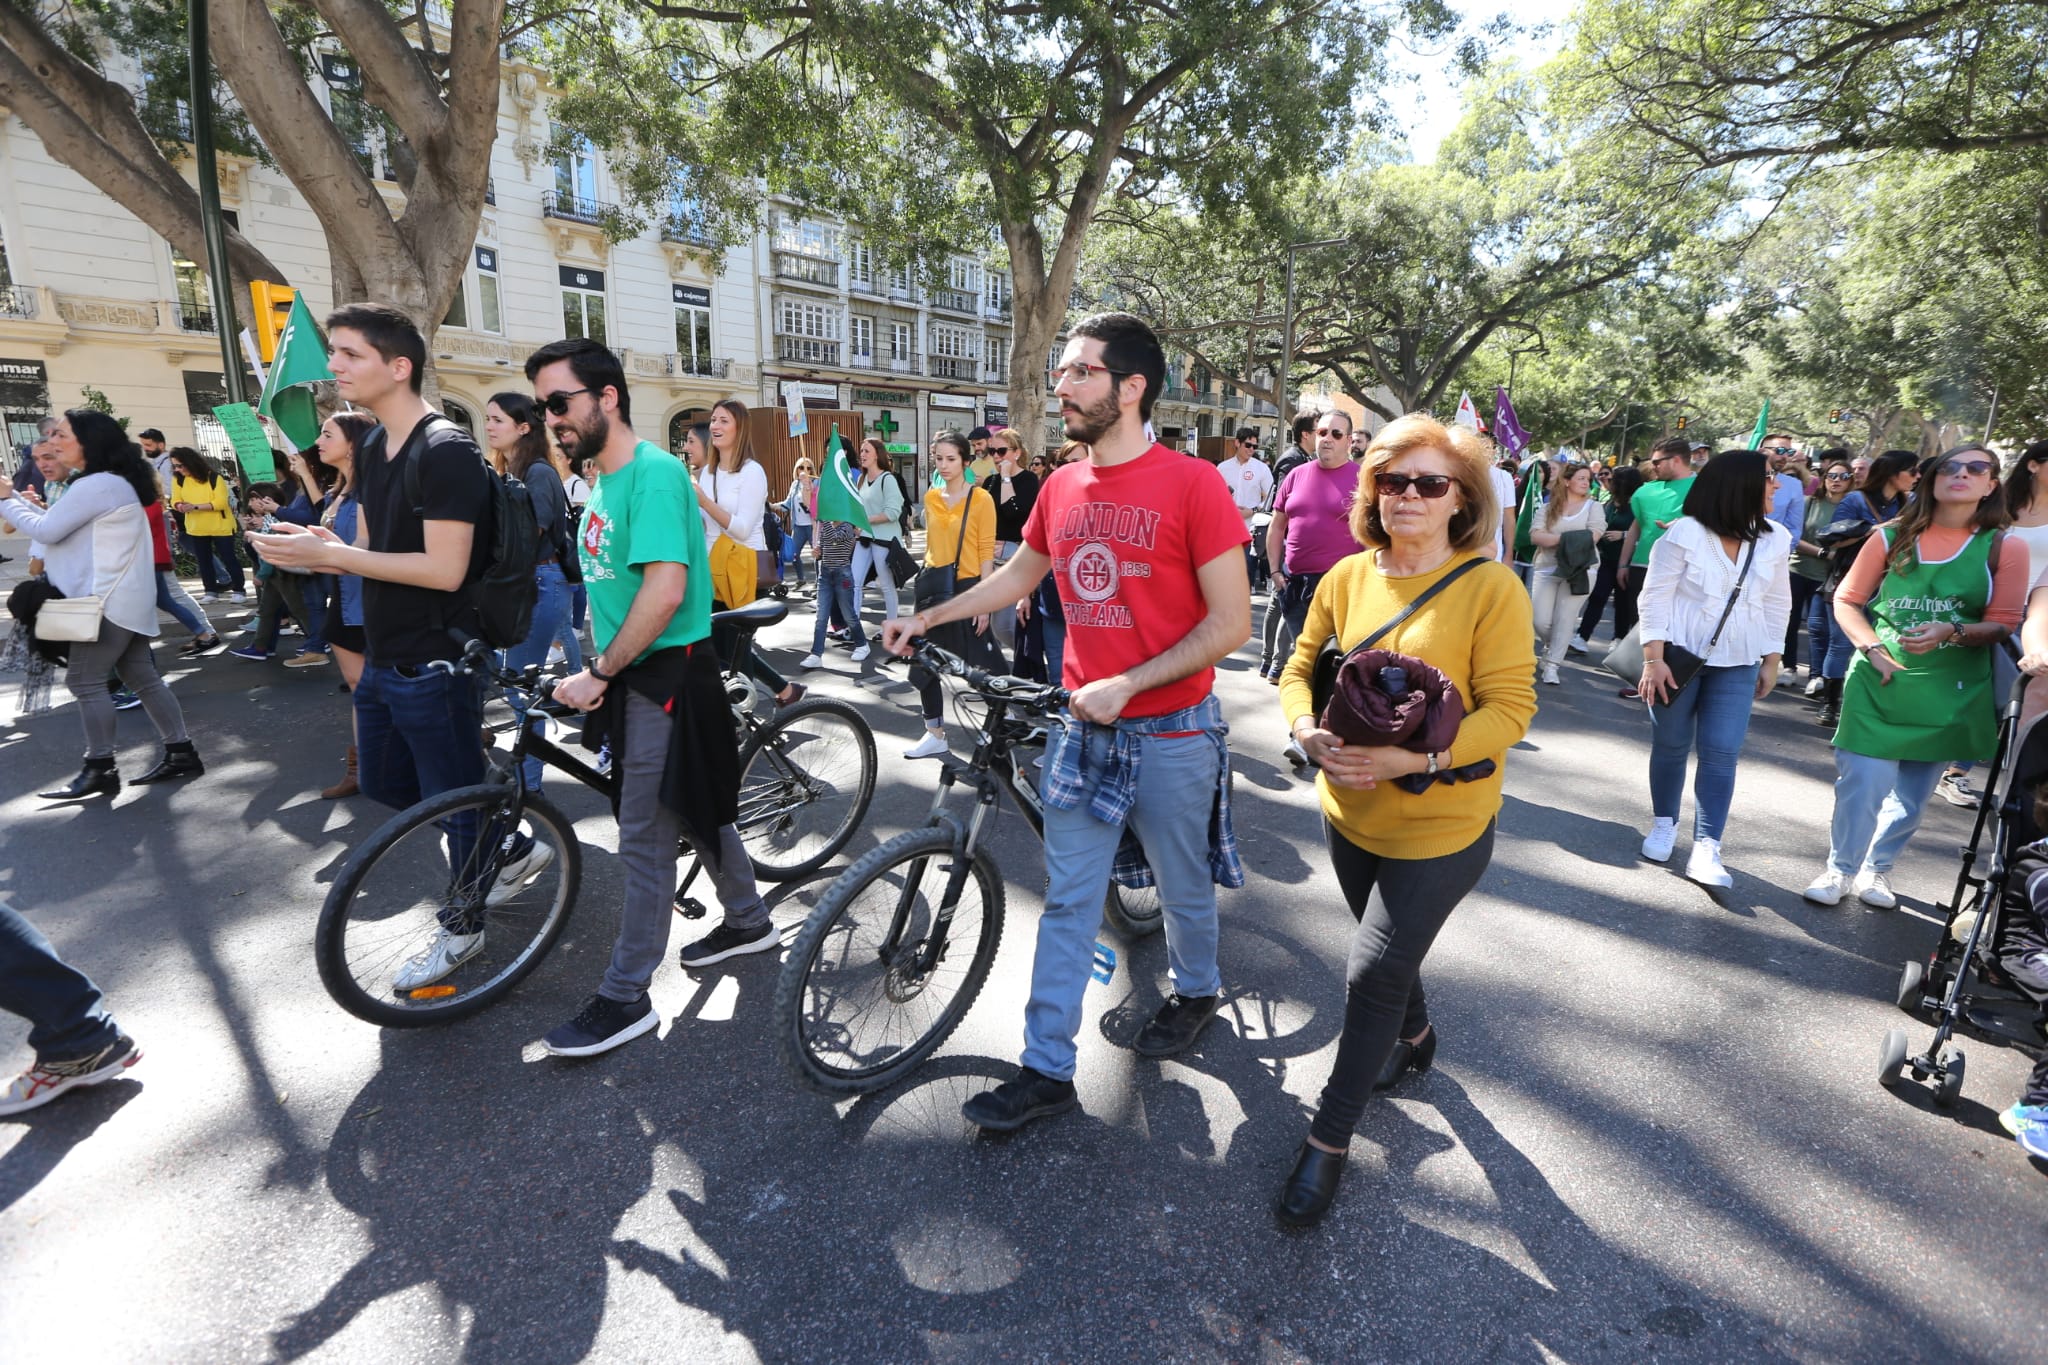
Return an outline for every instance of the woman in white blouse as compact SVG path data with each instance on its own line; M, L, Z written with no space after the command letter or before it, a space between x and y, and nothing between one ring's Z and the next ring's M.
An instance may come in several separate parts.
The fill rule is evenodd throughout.
M1663 863L1673 852L1689 754L1697 750L1694 841L1685 875L1710 887L1733 885L1721 859L1721 843L1735 782L1737 762L1754 702L1769 693L1776 681L1791 607L1789 532L1767 519L1775 489L1760 451L1727 451L1709 460L1684 500L1683 513L1653 548L1639 601L1644 667L1637 691L1650 704L1654 735L1648 769L1654 822L1641 847L1646 858ZM1665 657L1667 643L1684 648L1706 661L1684 687L1677 687Z
M710 421L711 454L697 481L700 506L708 534L715 532L708 549L715 611L747 605L758 595L759 553L767 550L763 525L769 494L768 476L754 456L747 424L747 405L729 398L715 405ZM751 643L729 628L713 627L713 644L722 659L768 687L782 705L795 702L805 691L802 685L789 681L761 660Z
M1593 576L1599 566L1597 556L1581 577L1587 591L1574 595L1569 578L1558 573L1559 549L1566 534L1586 531L1596 543L1608 534L1603 507L1591 498L1592 472L1587 465L1559 465L1552 479L1549 501L1541 517L1531 528L1530 539L1536 547L1529 583L1535 626L1544 641L1540 674L1544 684L1560 684L1559 668L1591 592Z
M0 515L35 539L43 549L44 570L52 588L64 598L99 596L103 610L97 639L70 645L65 685L78 702L86 743L83 768L67 787L41 793L43 799L66 800L118 792L121 784L114 757L116 711L108 691L112 673L137 694L165 749L160 761L133 783L144 784L200 775L205 770L186 732L182 711L154 665L149 646L158 632L155 565L145 507L160 500L161 489L150 466L112 417L86 409L67 412L48 440L59 465L73 472L61 501L48 509L17 494L10 480L0 474Z

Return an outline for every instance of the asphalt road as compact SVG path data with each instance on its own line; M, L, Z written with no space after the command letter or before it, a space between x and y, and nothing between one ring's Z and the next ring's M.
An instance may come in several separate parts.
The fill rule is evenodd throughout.
M562 948L505 1004L442 1030L379 1033L329 1003L309 956L313 916L340 860L383 816L366 802L321 803L346 733L334 676L218 658L173 672L210 772L190 786L126 790L112 807L48 808L31 793L75 770L80 737L69 705L0 732L0 891L97 978L146 1057L126 1078L0 1126L0 1358L11 1360L1260 1360L2027 1360L2048 1333L2048 1183L1996 1124L2027 1071L2019 1054L1971 1044L1967 1092L1952 1112L1874 1084L1900 962L1928 948L1968 820L1939 803L1898 875L1904 910L1816 909L1797 897L1825 853L1830 764L1806 706L1786 691L1762 705L1745 753L1727 852L1736 887L1711 895L1635 852L1646 817L1646 723L1590 668L1570 666L1512 761L1493 869L1441 936L1425 973L1442 1045L1435 1070L1366 1115L1336 1210L1316 1231L1283 1233L1268 1212L1334 1052L1350 923L1323 855L1313 792L1281 765L1275 697L1241 653L1223 673L1250 885L1224 899L1226 1014L1185 1058L1153 1064L1122 1046L1165 991L1162 943L1125 944L1114 980L1090 989L1079 1076L1084 1110L1000 1140L977 1135L957 1105L1013 1061L1041 874L1038 849L1013 815L999 839L1011 917L992 984L947 1048L902 1089L836 1106L796 1088L763 1037L776 965L764 956L692 977L669 961L652 988L663 1031L587 1064L539 1057L535 1039L573 1012L600 977L621 885L608 821L594 797L562 793L588 846L581 912ZM908 685L857 677L841 655L820 689L865 700L884 753L875 815L842 862L923 818L933 771L898 756L918 728ZM123 767L147 762L147 722L121 717ZM825 882L779 892L777 918L794 925ZM0 1018L0 1053L23 1065L25 1027ZM807 612L769 638L807 642Z

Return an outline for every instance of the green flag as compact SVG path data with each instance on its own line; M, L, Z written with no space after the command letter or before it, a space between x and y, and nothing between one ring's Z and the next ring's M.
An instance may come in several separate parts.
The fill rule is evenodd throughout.
M320 421L311 385L332 380L325 343L302 296L295 296L256 410L274 421L295 450L310 449L319 434Z
M1768 431L1770 401L1768 397L1764 400L1754 428L1747 444L1747 448L1752 451L1760 449Z
M868 527L868 518L856 491L848 446L834 423L826 448L824 466L818 482L816 517L819 521L846 522L864 530Z
M1516 523L1514 555L1519 560L1533 559L1535 547L1530 537L1530 530L1536 509L1540 503L1543 491L1536 466L1532 464L1531 472L1525 484Z

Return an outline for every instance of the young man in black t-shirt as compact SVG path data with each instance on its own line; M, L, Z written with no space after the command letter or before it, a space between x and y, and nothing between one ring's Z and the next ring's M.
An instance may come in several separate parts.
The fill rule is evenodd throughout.
M356 544L344 544L325 528L279 527L279 534L249 537L252 549L274 565L362 576L366 663L353 697L362 792L400 810L439 792L484 781L486 772L481 743L482 699L472 677L430 666L461 659L464 638L480 633L474 591L489 544L492 489L481 452L471 436L430 408L419 392L426 358L424 338L408 317L387 305L361 304L342 307L327 318L331 368L342 398L377 416L353 468L361 513ZM440 913L438 930L394 975L395 989L409 991L446 977L483 948L482 908L514 893L552 860L552 849L523 837L508 850L493 886L463 885ZM474 814L448 820L448 854L455 869L471 866L478 832ZM417 466L418 503L410 498L404 473L408 458Z

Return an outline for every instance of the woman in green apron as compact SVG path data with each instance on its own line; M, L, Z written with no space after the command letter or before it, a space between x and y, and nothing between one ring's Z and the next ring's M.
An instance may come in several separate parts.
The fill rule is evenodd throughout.
M1828 866L1803 894L1809 901L1833 906L1850 890L1871 907L1890 908L1897 903L1888 879L1895 860L1919 825L1926 802L1948 763L1992 758L1998 721L1989 653L2019 624L2028 585L2026 547L2000 531L2008 519L1998 487L1996 457L1981 447L1968 445L1928 462L1931 475L1899 518L1870 537L1835 593L1836 620L1856 651L1844 683L1840 725L1835 736L1837 777Z

